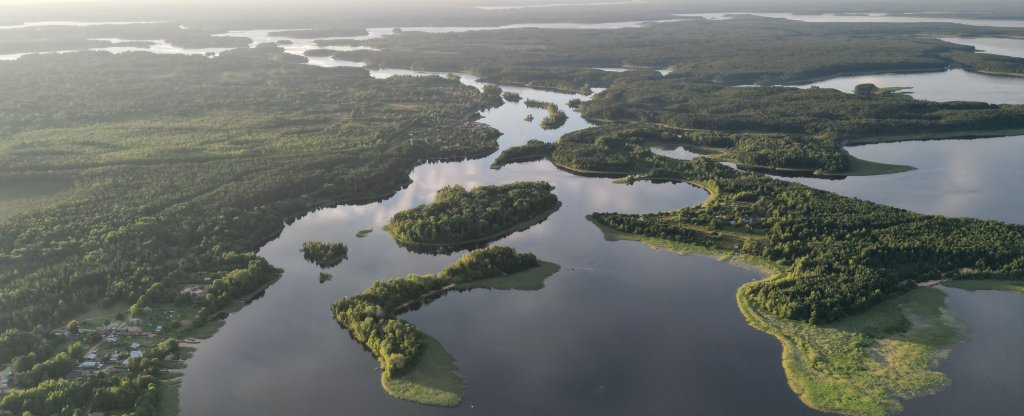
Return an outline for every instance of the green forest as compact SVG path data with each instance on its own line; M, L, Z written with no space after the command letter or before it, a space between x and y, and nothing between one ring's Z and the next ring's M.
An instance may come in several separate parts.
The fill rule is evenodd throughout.
M517 182L508 185L482 186L469 190L457 185L447 186L438 191L434 202L397 213L391 219L386 229L400 242L418 245L456 245L496 239L517 229L525 224L531 225L542 220L559 208L561 203L552 192L554 188L546 182Z
M661 77L654 71L603 72L592 68L605 67L670 68L674 77L736 85L758 83L797 83L846 74L871 72L940 71L953 67L990 72L1020 73L1024 59L973 53L973 48L940 41L938 37L1021 37L1023 29L972 26L942 23L863 23L857 24L811 23L751 16L737 16L728 20L709 21L701 19L657 23L641 28L594 30L521 29L440 34L410 32L362 42L381 51L340 52L336 56L348 60L365 61L374 66L474 73L489 81L573 91L586 91L593 87L608 87L618 80L654 79Z
M912 138L975 137L1024 131L1024 105L998 105L976 102L934 102L914 99L898 94L879 94L859 95L830 89L779 87L731 87L715 84L666 79L617 84L581 105L581 112L588 119L646 123L679 129L674 136L660 134L659 141L690 146L719 158L749 165L831 173L847 173L852 163L841 146L848 142L864 143Z
M475 121L480 110L501 104L500 91L482 92L449 79L400 77L379 81L356 69L322 69L298 64L305 59L288 55L273 45L233 51L214 58L128 53L119 55L97 52L32 56L0 65L0 173L3 182L31 186L39 180L53 195L9 196L5 204L19 211L6 213L0 223L0 326L8 331L0 344L3 361L34 352L42 364L59 354L41 334L91 307L130 304L133 310L175 302L191 305L195 315L184 317L197 325L221 316L217 311L276 279L281 273L254 252L282 230L283 221L321 206L383 198L407 184L409 171L422 161L478 157L496 151L498 132ZM5 397L4 407L20 414L18 400L29 400L33 414L53 414L29 398L68 393L67 413L85 406L98 391L135 380L56 380ZM179 292L186 283L203 283L205 277L213 280L204 296L182 297ZM151 379L142 378L128 390L146 394ZM46 371L34 381L58 375ZM137 395L123 398L133 404Z
M739 241L729 250L778 263L785 268L784 276L745 286L745 294L767 311L783 318L814 323L826 323L855 314L911 288L918 282L943 278L1024 278L1024 226L982 220L925 215L863 201L756 174L739 172L705 158L683 161L657 156L636 143L630 126L602 126L567 135L558 141L551 160L569 169L643 178L673 179L693 183L708 189L714 197L705 204L672 212L641 215L598 213L591 215L593 222L627 233L721 249L720 241Z

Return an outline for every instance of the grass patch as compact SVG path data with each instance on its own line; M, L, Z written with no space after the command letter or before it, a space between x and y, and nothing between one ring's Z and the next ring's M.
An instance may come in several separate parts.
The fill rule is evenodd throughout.
M951 280L943 282L941 285L949 287L971 291L982 290L999 290L1019 293L1024 295L1024 281L1012 280L1003 280L981 279L979 280Z
M115 320L117 313L123 313L125 317L129 316L128 310L130 306L130 303L121 301L123 302L117 302L112 305L105 308L97 303L89 309L73 318L75 320L83 322L101 322L105 319Z
M937 391L948 383L948 378L933 369L948 353L951 347L962 338L964 326L944 308L946 294L939 289L922 287L884 302L860 314L822 326L779 318L764 312L743 295L742 286L737 294L737 303L750 325L777 338L783 345L783 366L790 386L809 407L824 411L856 416L883 416L902 410L901 400ZM784 272L779 265L759 258L736 254L728 249L702 246L624 233L598 225L607 240L637 240L651 247L686 254L714 255L723 260L757 268L776 279ZM992 288L997 281L976 284L981 289ZM1012 282L1007 282L1009 287L1021 287ZM734 238L757 238L752 236L743 237L737 234Z
M373 230L374 229L363 229L365 230L360 230L354 235L358 238L364 238L368 236Z
M915 170L916 168L912 166L906 165L889 164L865 160L857 158L849 155L850 167L847 171L841 173L842 175L853 176L865 176L882 175L900 173Z
M202 339L207 339L213 336L221 327L225 325L225 321L221 320L212 320L200 326L192 328L184 332L188 338Z
M180 413L180 395L181 381L164 381L159 383L157 387L159 399L156 414L160 416L178 416Z
M382 386L388 393L397 398L427 405L454 407L460 403L465 389L465 382L458 374L454 359L437 340L421 332L424 342L424 347L415 365L411 367L407 373L398 377L386 378L382 376Z
M783 346L783 364L790 386L808 406L820 410L842 414L879 416L891 414L902 409L900 400L935 392L949 383L944 375L934 370L935 365L947 355L950 347L960 339L964 326L944 309L945 294L935 288L917 288L908 293L884 302L861 314L822 326L782 319L763 312L745 297L742 287L736 300L751 326L777 337Z
M554 263L543 261L539 261L540 265L529 270L522 272L500 277L475 281L461 284L457 286L457 289L465 289L482 288L500 290L524 290L529 291L543 289L545 280L556 273L560 270L560 266Z

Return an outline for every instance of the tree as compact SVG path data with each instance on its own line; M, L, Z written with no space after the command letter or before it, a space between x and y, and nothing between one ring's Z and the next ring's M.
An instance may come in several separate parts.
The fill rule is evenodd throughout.
M67 331L72 334L76 335L79 334L79 321L77 320L71 320L66 326Z

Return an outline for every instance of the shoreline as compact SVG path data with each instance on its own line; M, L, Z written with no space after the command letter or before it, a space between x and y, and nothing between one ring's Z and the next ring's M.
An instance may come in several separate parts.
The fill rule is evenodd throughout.
M624 233L595 223L609 241L637 241L653 249L674 252L680 255L704 255L761 272L765 278L741 285L736 292L737 307L751 327L775 338L782 346L781 363L789 386L806 406L820 411L850 415L884 416L900 411L903 400L935 393L949 384L948 378L936 369L955 344L963 340L967 329L944 308L945 294L936 288L918 288L887 300L857 315L824 325L817 325L778 318L762 312L745 294L745 287L760 281L785 278L785 273L779 264L725 250ZM897 329L878 326L877 320L885 324L900 323ZM900 383L910 377L910 383Z

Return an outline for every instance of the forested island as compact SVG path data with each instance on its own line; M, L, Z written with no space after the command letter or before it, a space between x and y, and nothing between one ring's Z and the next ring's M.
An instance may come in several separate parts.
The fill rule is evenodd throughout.
M765 268L772 277L742 286L737 299L750 324L779 338L785 347L784 366L792 386L810 407L847 414L885 414L900 408L899 400L942 387L948 380L932 369L962 332L956 324L941 316L942 296L917 287L919 282L944 279L1021 279L1024 275L1024 226L981 220L924 215L850 198L753 173L743 173L702 158L686 162L654 155L637 143L652 132L645 128L607 125L566 135L557 144L551 159L569 169L622 176L682 180L705 188L712 196L705 204L672 212L640 215L595 212L589 218L606 232L607 238L638 240L671 250L721 253ZM914 321L905 319L903 310L915 310Z
M547 157L554 149L554 144L543 142L539 140L532 139L522 146L512 147L505 150L495 159L491 166L492 169L499 169L506 165L519 162L525 162L543 159Z
M488 279L513 280L542 280L557 271L557 266L541 262L531 253L519 253L508 247L491 246L468 253L436 275L410 275L406 277L378 281L360 295L344 298L332 306L331 310L339 324L348 329L353 338L369 349L380 362L382 386L393 396L430 405L455 407L461 401L464 383L455 370L452 358L436 340L417 330L415 326L397 318L400 314L420 305L438 298L454 288L488 287L479 283Z
M508 185L483 186L468 190L459 185L447 186L438 191L434 202L394 214L386 228L399 243L413 250L439 248L453 250L460 246L494 240L518 230L526 228L544 219L558 209L561 203L552 192L554 188L546 182L517 182Z
M338 265L348 258L348 249L345 244L334 242L328 243L317 241L309 241L303 243L301 251L305 260L315 264L322 268L330 268Z
M632 136L649 142L683 145L718 159L780 171L846 175L892 173L906 167L870 163L851 158L842 148L843 144L923 139L988 137L1024 132L1024 105L997 105L975 102L955 102L941 103L914 99L898 94L873 93L851 94L830 89L779 87L733 87L675 79L617 84L581 105L581 113L589 119L640 122L653 126L650 132Z

